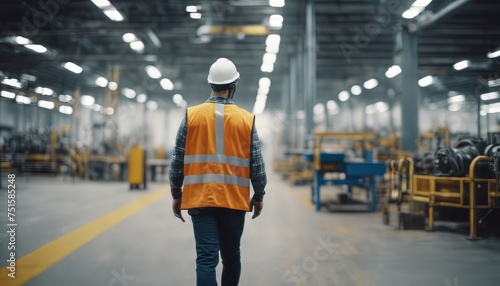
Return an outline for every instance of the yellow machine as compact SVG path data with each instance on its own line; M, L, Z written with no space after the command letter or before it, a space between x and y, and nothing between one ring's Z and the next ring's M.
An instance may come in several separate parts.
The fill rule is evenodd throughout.
M469 209L469 214L470 226L468 239L477 240L477 224L478 222L477 213L479 209L490 209L499 207L496 203L497 199L500 195L498 188L498 184L495 179L480 178L476 177L476 166L479 162L493 160L489 157L485 156L477 156L471 163L468 176L460 177L445 177L426 175L413 174L410 170L410 178L411 200L415 202L421 202L428 205L429 216L427 230L434 230L434 212L436 207L448 207ZM411 170L414 167L410 166Z
M129 153L128 166L128 179L131 190L135 188L139 188L142 183L144 190L147 187L146 182L146 159L145 152L140 146L135 146L131 148Z

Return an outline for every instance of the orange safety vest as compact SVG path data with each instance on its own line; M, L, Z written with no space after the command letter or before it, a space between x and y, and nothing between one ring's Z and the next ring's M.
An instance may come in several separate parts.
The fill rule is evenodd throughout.
M252 130L254 122L254 115L233 104L224 104L207 102L187 109L187 134L184 161L184 179L181 209L188 209L202 207L219 207L246 211L250 211L250 161Z

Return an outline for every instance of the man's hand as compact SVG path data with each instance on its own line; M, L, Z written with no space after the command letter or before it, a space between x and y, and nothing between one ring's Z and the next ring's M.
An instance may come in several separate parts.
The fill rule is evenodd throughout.
M263 202L259 202L255 200L252 199L250 203L250 211L252 211L254 212L252 218L253 219L257 218L261 213L263 208Z
M186 221L183 218L181 211L181 200L180 198L178 199L174 199L172 205L173 212L175 217L179 218L180 219L184 222Z

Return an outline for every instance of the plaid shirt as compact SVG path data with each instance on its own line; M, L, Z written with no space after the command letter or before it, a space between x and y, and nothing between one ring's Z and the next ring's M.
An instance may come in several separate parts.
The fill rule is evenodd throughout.
M169 175L170 181L171 192L174 199L182 198L182 188L184 177L184 158L186 141L187 129L186 117L184 117L177 134L175 146L171 159ZM267 181L264 162L262 155L260 141L255 127L252 128L252 139L250 163L250 177L254 191L253 199L257 201L262 201L265 193L265 188ZM209 102L225 104L234 104L233 100L223 97L211 97L205 102Z

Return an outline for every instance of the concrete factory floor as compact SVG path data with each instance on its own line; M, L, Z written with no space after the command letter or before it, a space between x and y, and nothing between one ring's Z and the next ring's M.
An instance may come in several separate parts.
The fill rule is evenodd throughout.
M191 221L185 212L187 222L183 223L172 215L168 182L150 184L147 191L129 191L126 182L73 182L59 178L34 178L18 177L16 181L16 256L16 279L7 277L9 270L4 266L0 271L0 285L56 286L156 286L164 285L181 286L195 285L195 252ZM276 175L270 173L264 212L257 220L251 220L248 214L242 242L242 257L243 269L240 286L275 285L409 286L434 285L457 286L497 286L500 280L500 239L492 238L472 242L465 239L465 235L451 232L397 231L383 224L380 213L316 213L308 201L308 187L291 186ZM5 266L8 258L7 215L7 192L4 184L0 194L1 226L0 265ZM4 173L3 183L7 180Z

